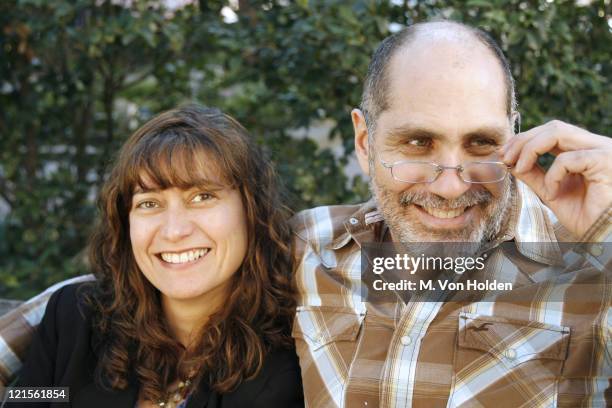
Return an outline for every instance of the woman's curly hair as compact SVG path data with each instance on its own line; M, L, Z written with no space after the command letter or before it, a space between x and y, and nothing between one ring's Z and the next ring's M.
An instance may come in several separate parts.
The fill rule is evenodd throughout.
M86 299L94 311L94 344L99 358L96 371L96 380L102 387L123 389L134 380L141 388L141 396L148 400L156 401L163 397L172 382L186 375L184 367L199 367L193 386L204 380L214 390L222 393L230 391L243 381L256 376L268 349L279 347L291 347L290 326L295 307L294 292L291 282L289 213L282 204L276 178L272 167L248 133L236 120L216 109L188 105L160 114L138 129L123 145L100 195L99 204L100 217L90 241L90 262L98 281ZM193 351L186 356L184 347L173 337L163 316L159 292L139 270L132 251L129 232L129 214L135 188L143 185L143 177L160 189L174 187L187 189L199 185L203 176L212 172L240 192L247 217L248 249L242 265L232 277L229 294L221 309L210 316Z

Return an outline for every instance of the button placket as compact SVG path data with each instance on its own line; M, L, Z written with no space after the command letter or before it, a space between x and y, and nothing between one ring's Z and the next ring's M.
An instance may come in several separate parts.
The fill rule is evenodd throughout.
M511 360L515 360L517 356L517 353L515 349L511 348L504 351L504 355L507 359Z
M420 340L425 334L431 322L438 312L443 302L425 302L426 306L422 306L422 302L411 300L401 307L401 316L396 326L396 330L395 337L391 344L396 348L396 352L389 352L387 358L399 359L391 365L387 360L386 365L387 369L383 376L383 387L388 386L398 386L403 388L406 384L397 384L394 379L401 377L414 375L420 346ZM413 396L407 387L400 392L398 390L398 400L395 402L401 406L411 406Z

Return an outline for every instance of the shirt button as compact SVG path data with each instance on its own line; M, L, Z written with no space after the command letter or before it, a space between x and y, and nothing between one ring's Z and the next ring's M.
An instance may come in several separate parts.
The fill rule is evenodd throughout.
M601 245L597 244L592 244L590 250L591 254L596 257L601 256L603 253L603 249Z
M509 349L504 352L505 357L511 360L513 360L516 358L517 354L515 349Z
M350 218L349 222L353 225L355 225L359 223L359 222L357 218Z
M400 340L402 344L402 345L406 346L411 344L412 340L410 336L402 336Z

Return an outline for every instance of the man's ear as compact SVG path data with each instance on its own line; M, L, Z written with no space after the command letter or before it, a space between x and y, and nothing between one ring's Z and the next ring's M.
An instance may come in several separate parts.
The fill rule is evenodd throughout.
M365 175L369 175L369 153L368 130L363 112L359 109L356 108L351 111L351 115L354 131L355 152L361 168Z
M521 130L521 117L520 112L516 111L513 111L511 115L511 124L513 131L513 136L518 134Z

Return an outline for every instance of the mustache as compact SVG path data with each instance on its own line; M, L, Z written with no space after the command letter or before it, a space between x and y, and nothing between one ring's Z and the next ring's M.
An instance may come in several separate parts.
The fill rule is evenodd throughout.
M449 200L428 192L416 191L404 191L399 197L399 204L404 207L414 204L418 205L422 207L426 207L449 210L488 203L493 200L493 196L488 190L471 190L473 191L468 191L456 199Z

